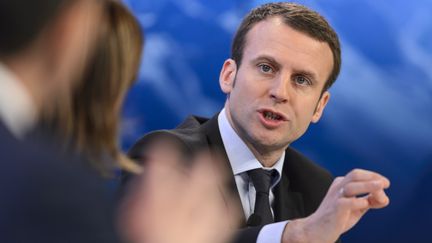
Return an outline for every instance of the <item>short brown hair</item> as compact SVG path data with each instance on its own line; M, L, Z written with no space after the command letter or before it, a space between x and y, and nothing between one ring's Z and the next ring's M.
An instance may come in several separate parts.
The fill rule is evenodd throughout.
M235 35L232 46L231 57L240 67L242 59L244 48L246 44L246 36L247 34L255 24L270 17L281 17L285 24L296 30L306 34L312 38L328 44L333 54L333 69L326 81L323 91L329 89L335 81L340 71L341 63L341 51L339 39L336 33L323 16L316 12L304 6L295 3L279 2L277 3L268 3L260 6L252 10L243 20Z

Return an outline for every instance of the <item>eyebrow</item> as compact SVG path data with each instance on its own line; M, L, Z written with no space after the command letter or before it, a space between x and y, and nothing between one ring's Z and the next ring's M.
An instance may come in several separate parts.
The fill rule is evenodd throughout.
M279 69L282 65L274 58L272 56L266 55L261 55L251 60L252 63L255 63L263 61L267 62ZM317 83L317 77L315 73L307 70L302 69L304 70L294 68L293 74L302 75L309 77L314 83Z
M280 68L281 66L281 64L272 57L267 55L261 55L257 57L251 60L253 61L250 62L255 63L264 61L269 63L277 68Z

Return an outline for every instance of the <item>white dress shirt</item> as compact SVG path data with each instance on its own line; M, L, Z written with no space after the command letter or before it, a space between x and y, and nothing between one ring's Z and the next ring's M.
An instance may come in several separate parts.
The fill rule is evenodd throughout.
M246 172L253 169L261 168L268 170L277 170L277 176L272 179L271 189L272 189L277 185L281 178L285 152L282 155L272 168L263 167L250 150L233 129L227 118L225 109L223 109L218 116L218 124L225 150L232 168L243 209L246 220L247 220L254 210L256 192L252 182ZM266 243L281 242L281 237L287 221L270 224L263 227L258 236L257 243ZM271 206L274 200L274 194L270 189L269 198Z
M21 138L34 126L37 117L37 113L35 105L30 95L24 85L19 80L5 65L0 62L0 120L13 135L17 138Z

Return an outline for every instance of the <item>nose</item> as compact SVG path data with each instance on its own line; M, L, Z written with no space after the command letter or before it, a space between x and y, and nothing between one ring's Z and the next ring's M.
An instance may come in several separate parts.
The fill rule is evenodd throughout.
M289 89L288 84L289 80L285 78L281 77L278 78L273 80L273 83L270 89L270 98L276 102L277 103L286 103L289 99Z

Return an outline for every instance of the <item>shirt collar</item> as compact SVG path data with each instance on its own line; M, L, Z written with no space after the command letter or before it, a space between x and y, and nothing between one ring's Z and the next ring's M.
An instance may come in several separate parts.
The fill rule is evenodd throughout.
M277 178L273 181L272 186L276 185L279 181L281 177L285 155L285 151L276 163L271 168L263 167L243 141L237 134L232 127L227 118L225 109L222 109L218 117L218 122L219 128L224 146L226 152L233 171L233 175L239 175L243 173L253 169L262 168L268 170L276 169L277 173Z
M36 121L37 115L36 107L31 97L26 88L13 73L5 65L0 62L0 119L11 133L18 138L23 138L28 131L32 129Z

